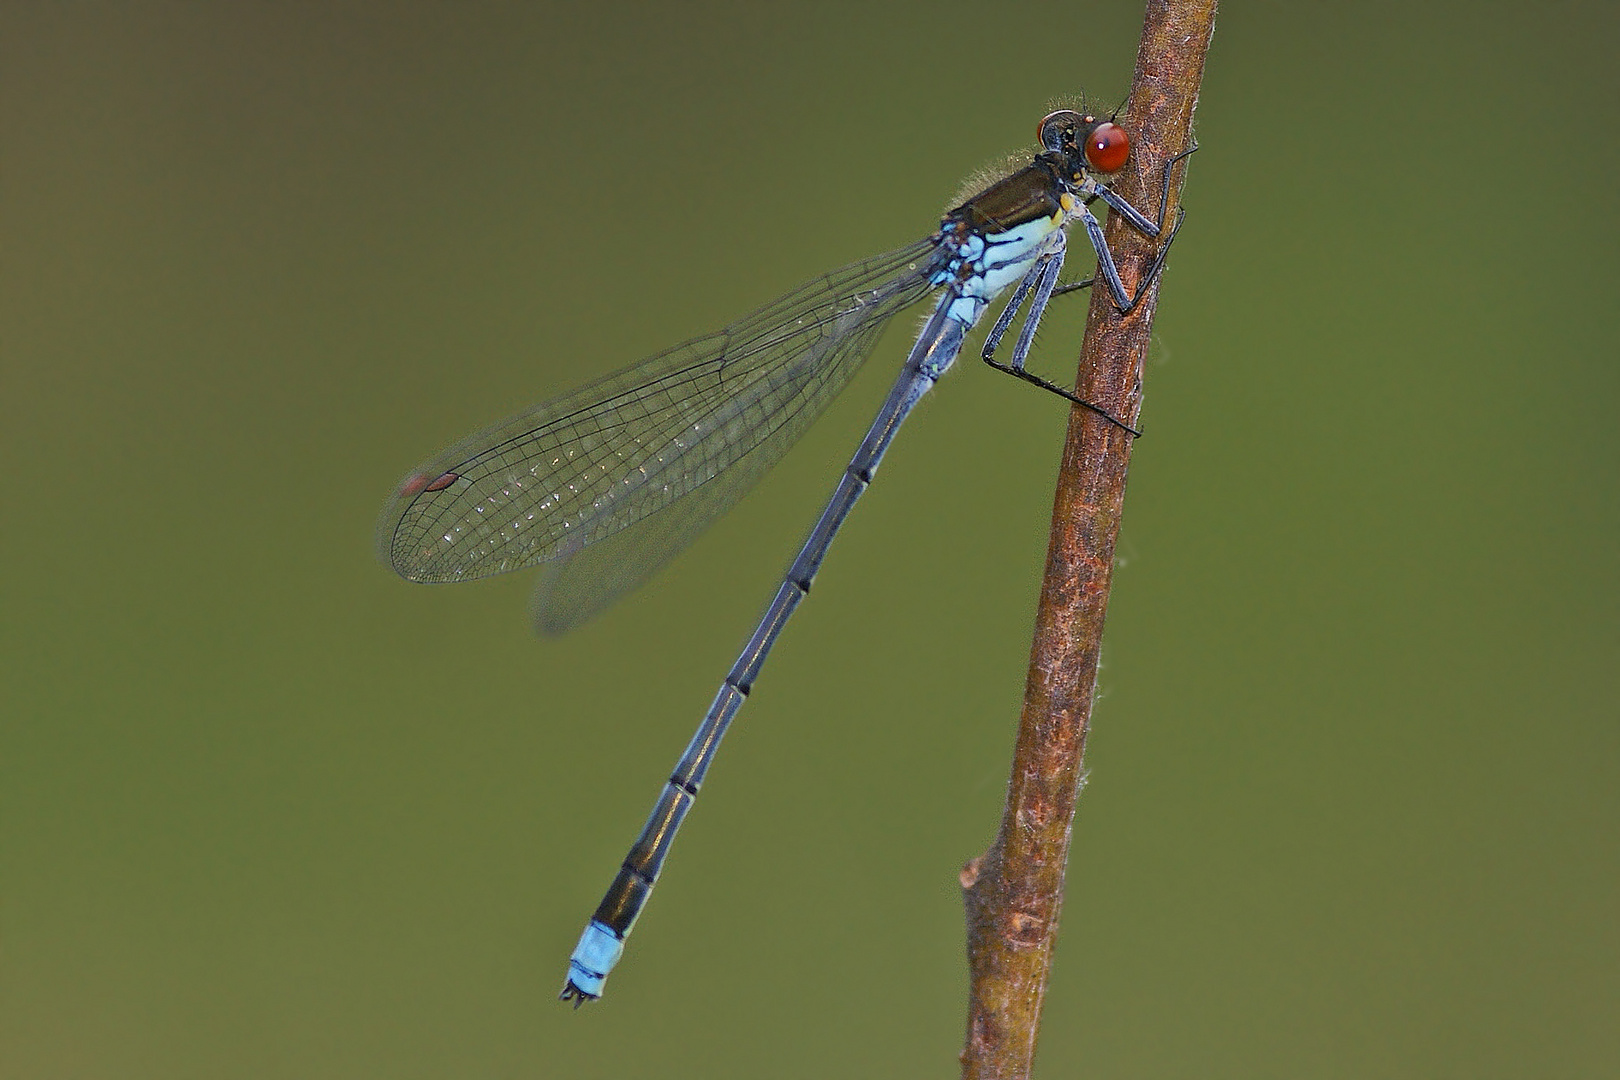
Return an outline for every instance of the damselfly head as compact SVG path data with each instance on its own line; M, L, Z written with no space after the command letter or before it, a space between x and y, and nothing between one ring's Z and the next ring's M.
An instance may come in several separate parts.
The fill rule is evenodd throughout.
M1107 120L1073 110L1063 109L1048 114L1038 125L1038 139L1045 150L1064 155L1077 169L1082 168L1105 175L1118 172L1125 164L1130 154L1130 141L1125 131L1111 120Z

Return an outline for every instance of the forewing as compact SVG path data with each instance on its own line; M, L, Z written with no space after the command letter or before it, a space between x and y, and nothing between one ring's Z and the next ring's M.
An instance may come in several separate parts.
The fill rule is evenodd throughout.
M403 577L422 582L479 578L568 556L572 562L592 545L709 487L690 510L647 532L645 546L630 539L613 546L627 565L603 578L630 576L627 584L597 589L574 606L585 611L571 626L650 574L729 507L786 451L852 376L887 319L931 290L935 248L928 239L820 277L714 334L687 342L489 427L455 444L410 474L385 506L378 526L381 555ZM717 489L712 484L741 465L741 470Z
M792 391L798 408L780 410L771 418L775 425L767 436L751 443L722 473L629 527L576 550L566 550L546 564L531 609L537 630L546 634L562 634L589 620L622 595L638 587L698 537L711 523L731 509L803 434L868 355L888 320L871 318L837 341L836 347L815 366L801 364L784 367L782 392ZM817 385L799 385L813 379Z

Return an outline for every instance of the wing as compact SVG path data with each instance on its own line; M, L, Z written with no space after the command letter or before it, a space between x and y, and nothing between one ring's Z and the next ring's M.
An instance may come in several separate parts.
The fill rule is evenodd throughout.
M431 582L473 579L559 559L566 561L547 588L560 621L548 618L545 594L538 614L543 626L574 626L646 578L732 505L786 452L852 377L890 317L930 292L937 259L931 239L825 274L712 335L689 341L466 437L412 472L386 504L378 524L382 559L408 580ZM591 557L591 546L643 521L648 523Z

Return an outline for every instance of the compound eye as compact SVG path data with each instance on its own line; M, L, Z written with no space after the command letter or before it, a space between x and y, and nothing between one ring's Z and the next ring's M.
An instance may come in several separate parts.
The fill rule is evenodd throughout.
M1071 141L1081 118L1079 114L1072 110L1065 109L1052 112L1042 119L1037 126L1037 138L1041 146L1047 150L1061 150L1065 143Z
M1087 138L1084 152L1087 160L1097 171L1104 173L1113 173L1122 168L1128 158L1130 150L1129 138L1122 128L1110 122L1104 122L1093 129Z

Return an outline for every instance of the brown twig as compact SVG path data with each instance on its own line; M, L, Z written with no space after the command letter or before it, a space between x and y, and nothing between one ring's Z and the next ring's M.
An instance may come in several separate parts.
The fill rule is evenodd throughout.
M989 850L961 871L967 917L970 997L962 1076L968 1080L1023 1078L1030 1074L1062 903L1070 836L1080 780L1131 448L1126 431L1079 407L1071 415L1058 488L1020 727L1000 834ZM1116 188L1137 207L1157 208L1159 164L1187 147L1217 0L1149 0L1129 106L1119 121L1133 139L1133 170ZM1138 427L1142 374L1158 297L1157 282L1130 315L1119 317L1105 288L1095 287L1082 349L1077 394ZM1159 246L1110 213L1106 234L1128 291L1150 263ZM1182 168L1175 169L1169 205L1178 206Z

